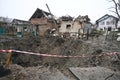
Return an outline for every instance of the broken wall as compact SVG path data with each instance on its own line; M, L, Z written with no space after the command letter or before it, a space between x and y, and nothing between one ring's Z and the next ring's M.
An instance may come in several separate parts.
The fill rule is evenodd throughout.
M41 18L34 18L30 20L31 23L38 26L38 31L39 35L44 36L46 31L49 29L55 28L55 26L53 22L52 21L48 21L48 19L43 17Z

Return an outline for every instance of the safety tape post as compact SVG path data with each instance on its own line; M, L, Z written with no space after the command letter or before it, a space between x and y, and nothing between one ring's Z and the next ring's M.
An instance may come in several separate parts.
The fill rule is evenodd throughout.
M8 66L10 64L11 56L12 56L11 52L9 52L7 58L6 62L6 66Z
M8 53L13 51L11 50L0 50L0 52L5 52Z

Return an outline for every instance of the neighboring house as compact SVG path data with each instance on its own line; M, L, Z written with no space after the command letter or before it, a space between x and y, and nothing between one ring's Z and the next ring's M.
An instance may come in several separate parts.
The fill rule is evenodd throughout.
M59 24L60 22L59 31L61 34L68 33L71 35L69 36L78 36L78 34L79 34L83 33L81 34L86 33L86 30L89 29L90 31L91 27L91 23L89 21L87 22L88 15L86 19L86 16L79 16L76 18L75 19L70 16L63 16L59 18Z
M53 18L52 19L51 15L54 16L51 14L38 8L36 10L29 20L33 25L34 23L34 25L36 28L37 33L40 35L44 36L46 31L49 29L52 29L57 27L55 26Z
M21 36L25 34L23 33L29 33L33 31L33 27L31 23L31 22L17 19L14 19L12 22L13 27L14 26L18 37L23 37Z
M111 15L105 14L107 15L105 15L97 20L96 22L97 28L98 30L102 30L105 31L109 28L111 28L111 30L115 30L117 27L118 18L115 17Z

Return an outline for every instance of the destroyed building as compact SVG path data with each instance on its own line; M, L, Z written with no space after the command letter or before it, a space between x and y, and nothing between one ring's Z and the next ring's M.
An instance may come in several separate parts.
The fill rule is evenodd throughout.
M73 37L77 37L81 34L83 34L91 31L92 26L90 22L90 20L88 16L79 16L76 18L74 18L70 16L69 15L60 17L58 20L55 19L53 14L50 13L42 10L38 8L37 8L35 12L33 14L29 20L30 21L27 21L16 19L13 20L12 25L15 29L14 30L16 31L17 35L19 35L21 38L22 34L23 34L27 32L33 33L35 36L38 35L43 36L47 34L51 34L52 32L53 36L63 35L63 36L65 35Z
M66 33L70 33L68 34L72 37L73 36L78 37L79 34L82 34L87 32L88 30L90 32L92 27L92 23L90 23L90 20L88 16L79 16L76 18L74 18L68 15L69 16L63 16L59 18L60 27L59 28L59 32L63 35Z
M34 26L35 28L36 26L36 30L38 34L39 35L44 36L47 30L52 29L56 28L55 27L55 25L52 17L53 15L49 13L38 8L36 10L29 20Z
M14 27L16 31L18 37L22 37L22 35L26 35L28 33L32 33L33 29L33 24L32 26L31 22L23 20L15 19L13 19L12 24Z

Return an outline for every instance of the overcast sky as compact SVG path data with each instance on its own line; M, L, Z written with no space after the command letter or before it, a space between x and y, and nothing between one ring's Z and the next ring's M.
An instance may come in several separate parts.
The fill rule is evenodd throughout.
M79 15L83 15L81 16L87 15L89 16L92 22L93 22L99 18L106 14L110 14L115 15L111 12L110 12L108 8L109 8L114 5L108 1L110 0L0 0L0 16L12 18L15 18L23 20L29 20L29 19L35 11L38 7L39 8L45 11L49 11L48 10L45 4L47 3L50 8L50 9L52 13L53 14L58 17L60 16L67 15L67 14L73 17L77 17Z

